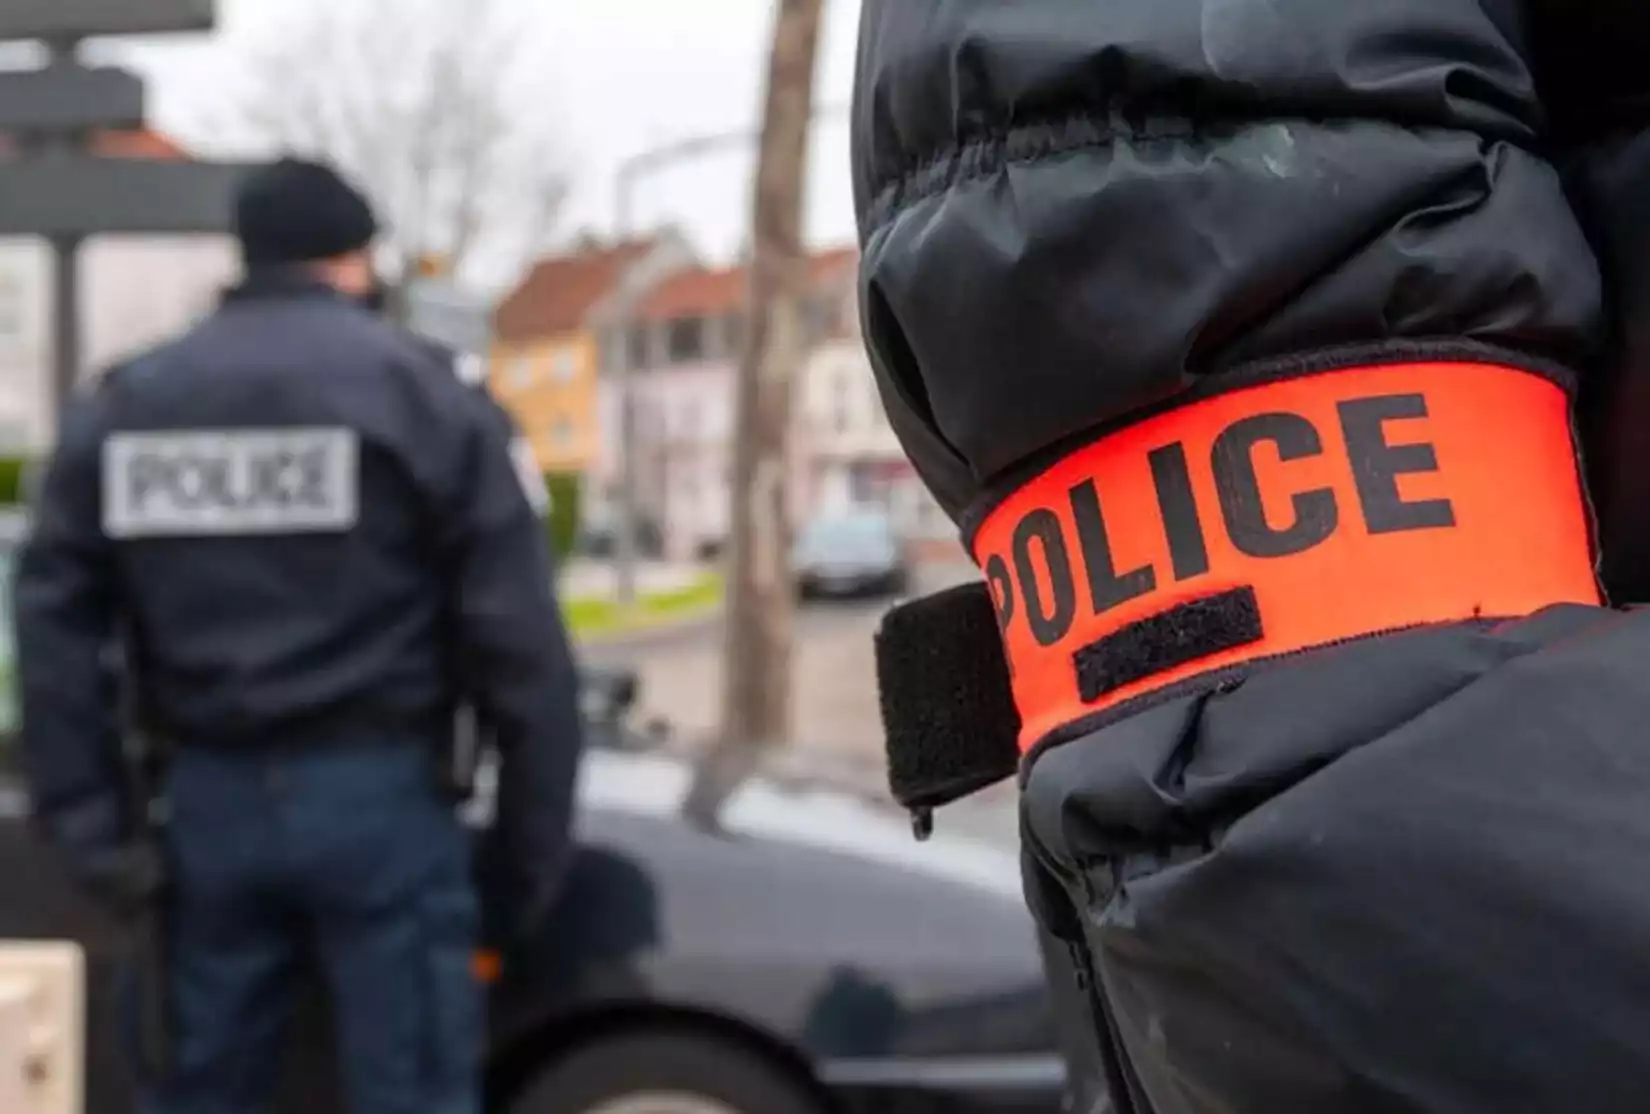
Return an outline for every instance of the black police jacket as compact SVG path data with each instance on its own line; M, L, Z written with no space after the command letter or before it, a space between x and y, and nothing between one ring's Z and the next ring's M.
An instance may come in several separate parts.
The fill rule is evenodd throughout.
M896 610L879 642L894 789L910 805L930 806L1019 771L1029 901L1045 928L1067 941L1090 1080L1119 1114L1484 1114L1490 1110L1611 1114L1640 1109L1650 1088L1650 889L1642 884L1650 846L1650 614L1602 605L1646 599L1650 562L1644 431L1649 418L1650 8L1611 0L1233 0L1229 2L865 0L852 142L867 342L889 417L920 472L956 519L986 581Z
M112 370L66 413L16 582L24 751L38 808L71 846L115 841L123 828L116 732L103 652L113 637L128 640L139 652L145 713L177 744L244 748L402 734L438 745L462 702L484 716L507 764L499 810L522 869L551 877L565 853L580 735L574 664L555 599L547 540L511 453L512 428L486 394L462 383L428 348L324 287L280 273L256 276L188 335Z

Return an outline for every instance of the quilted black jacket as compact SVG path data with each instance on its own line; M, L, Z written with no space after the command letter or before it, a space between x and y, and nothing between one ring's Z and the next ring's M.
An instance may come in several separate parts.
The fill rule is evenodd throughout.
M1650 5L1617 0L864 0L852 145L866 336L883 401L905 448L984 566L992 592L917 603L890 618L881 652L896 791L936 804L1013 767L971 757L1018 732L1029 899L1045 930L1067 942L1091 1007L1076 1019L1097 1054L1085 1101L1126 1114L1630 1114L1650 1096L1650 735L1650 616L1610 607L1650 598ZM1378 516L1353 520L1345 493L1374 459L1406 473L1387 491L1438 537L1542 500L1512 474L1485 512L1437 497L1431 476L1543 453L1570 478L1575 517L1472 552L1486 592L1540 548L1565 549L1573 591L1532 591L1518 606L1474 605L1471 577L1435 615L1313 638L1329 620L1291 615L1278 594L1323 592L1315 573L1264 583L1309 538L1375 555L1386 542ZM1309 472L1331 444L1248 428L1249 505L1219 476L1173 487L1169 444L1194 446L1184 415L1237 412L1280 382L1331 383L1335 369L1403 366L1421 407L1461 369L1485 364L1536 377L1569 396L1579 440L1533 440L1497 388L1475 408L1476 461L1390 437L1364 456L1347 428L1348 473ZM1441 567L1420 562L1385 581L1360 557L1313 568L1364 568L1376 579L1335 585L1348 614L1421 591ZM1170 489L1208 526L1222 514L1232 541L1175 549ZM1154 481L1170 545L1145 562L1140 517L1116 512ZM1275 653L1251 652L1287 628L1309 632ZM1119 461L1127 446L1152 450L1152 471ZM1261 546L1238 536L1243 514L1262 527ZM1311 477L1269 494L1273 476Z

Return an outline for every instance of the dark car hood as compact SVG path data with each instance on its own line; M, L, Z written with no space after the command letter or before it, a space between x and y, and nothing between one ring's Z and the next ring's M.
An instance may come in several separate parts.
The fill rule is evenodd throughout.
M750 778L725 805L721 820L730 833L753 840L795 845L855 858L1002 896L1017 905L1022 899L1018 857L1013 850L940 832L922 843L914 839L910 824L896 809L827 788L792 789L765 778ZM594 751L588 757L582 771L579 797L582 809L664 819L675 817L692 773L685 761L666 755L641 755Z
M698 830L679 817L678 806L692 775L685 762L666 756L592 751L582 771L578 825L581 846L544 956L580 956L585 997L651 1002L720 1015L776 1036L832 1070L868 1071L886 1057L1034 1057L1041 1068L1054 1050L1037 935L1020 890L1017 857L1010 850L947 835L920 844L894 808L822 788L793 792L767 779L750 780L726 805L722 834ZM597 970L613 971L616 978L591 980Z

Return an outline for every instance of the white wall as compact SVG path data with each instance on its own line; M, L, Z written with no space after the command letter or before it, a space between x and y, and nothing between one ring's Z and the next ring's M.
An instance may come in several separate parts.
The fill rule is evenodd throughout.
M819 346L811 353L805 366L800 400L801 418L814 453L833 459L897 458L903 455L881 405L869 360L858 337Z
M725 361L705 361L667 368L642 370L633 378L637 411L639 486L646 506L662 515L667 546L678 556L688 556L699 546L725 538L729 530L728 475L732 450L734 367Z
M180 332L212 307L223 287L232 281L237 269L235 246L227 236L195 237L108 237L90 241L81 249L81 374L96 371ZM52 440L54 424L51 408L52 318L52 257L44 243L29 238L0 238L0 452L44 448ZM8 444L21 437L23 446Z
M83 250L81 262L83 319L86 327L82 342L83 368L96 371L174 336L214 309L223 289L234 281L239 267L234 243L229 237L202 236L198 237L108 237L89 242Z
M48 404L48 380L45 371L51 355L50 310L51 257L47 245L33 239L0 238L0 453L14 453L38 449L49 439Z

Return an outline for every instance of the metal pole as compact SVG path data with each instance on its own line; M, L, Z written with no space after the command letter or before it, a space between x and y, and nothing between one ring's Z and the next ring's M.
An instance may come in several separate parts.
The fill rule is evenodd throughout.
M80 368L80 236L67 235L52 237L51 243L54 260L53 377L53 391L54 413L58 421L76 390Z
M54 425L60 426L63 413L77 386L80 372L81 315L80 310L80 251L82 238L76 234L52 236L49 241L52 250L54 271L52 393ZM48 41L49 65L66 65L75 63L79 40L67 38ZM46 158L72 153L80 146L82 137L68 136L43 142L41 155Z
M636 561L638 544L637 435L636 409L633 387L631 340L632 315L628 304L622 301L614 327L617 337L615 360L613 370L620 411L620 472L619 513L615 522L614 551L617 598L621 605L630 606L636 601ZM615 218L617 243L622 246L630 233L630 213L634 180L632 164L626 164L616 176Z

